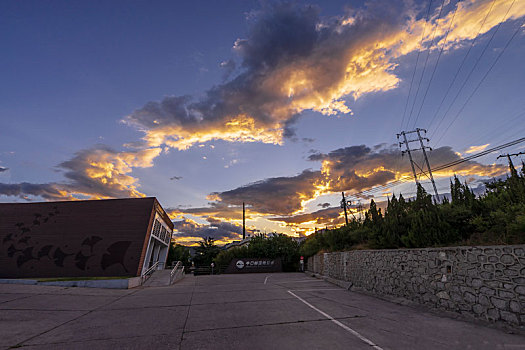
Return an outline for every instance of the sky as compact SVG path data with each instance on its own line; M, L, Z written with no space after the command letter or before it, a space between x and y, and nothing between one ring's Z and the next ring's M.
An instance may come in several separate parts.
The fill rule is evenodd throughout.
M296 237L310 234L319 228L334 227L345 222L339 202L344 191L355 216L359 206L366 209L371 198L382 203L391 195L414 196L415 188L410 162L401 152L396 134L421 129L432 169L525 136L525 101L522 94L525 77L525 0L340 1L224 1L1 1L0 6L0 77L0 202L18 202L116 198L156 196L175 223L177 243L192 245L203 237L213 237L220 245L239 238L242 233L242 205L245 201L248 233L282 232ZM439 194L447 193L450 177L456 175L477 189L484 181L507 174L507 164L498 154L524 151L524 142L433 173ZM421 150L413 152L416 167L426 169ZM433 190L426 175L418 177L429 193ZM413 150L421 147L418 141L408 143ZM408 133L408 140L417 140L417 133Z

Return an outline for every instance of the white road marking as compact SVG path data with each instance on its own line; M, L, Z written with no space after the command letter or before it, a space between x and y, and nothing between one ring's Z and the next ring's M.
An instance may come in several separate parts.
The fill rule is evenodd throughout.
M265 281L264 279L264 284L266 284L268 279L270 276L266 276Z
M384 350L373 342L356 331L340 322L321 310L317 308L305 300L293 293L292 291L288 290L288 294L289 293L301 301L308 306L321 314L336 324L349 332L358 338L372 347L377 350Z
M313 279L314 280L309 279L307 280L301 280L283 281L279 281L275 283L279 283L284 284L291 283L296 283L313 282L324 282L323 280Z
M329 288L325 289L321 288L322 289L295 289L290 291L294 291L304 292L308 291L340 291L343 289L339 288Z

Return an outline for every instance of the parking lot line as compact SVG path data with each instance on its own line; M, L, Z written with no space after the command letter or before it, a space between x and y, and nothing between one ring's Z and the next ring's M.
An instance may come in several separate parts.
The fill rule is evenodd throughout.
M291 290L288 290L288 293L292 295L299 300L314 310L318 312L339 326L352 334L357 337L364 342L368 344L373 348L377 350L384 350L370 340L351 328L347 326L335 319L331 316L319 309L302 298L293 293Z

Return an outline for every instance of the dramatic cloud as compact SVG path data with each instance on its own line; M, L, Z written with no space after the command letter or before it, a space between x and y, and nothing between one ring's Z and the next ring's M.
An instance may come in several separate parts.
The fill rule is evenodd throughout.
M476 146L471 146L464 152L467 154L469 154L479 152L484 150L490 145L488 142L487 144Z
M207 198L210 200L220 201L224 204L241 205L245 202L250 205L253 211L265 214L280 214L287 215L301 209L301 200L307 200L314 197L316 190L316 183L319 179L321 175L319 171L304 170L301 174L295 176L270 178L228 191L217 193L213 193Z
M153 148L130 152L118 152L104 146L99 146L94 148L78 151L72 159L60 164L57 168L63 171L65 178L70 181L59 183L37 184L22 183L18 184L0 184L0 194L10 196L17 196L24 199L28 196L39 196L48 200L74 199L74 195L85 196L92 199L132 197L144 197L142 193L137 190L137 179L129 175L135 167L151 167L153 159L160 154L161 148Z
M420 11L386 2L369 2L364 8L348 10L344 15L330 18L320 18L316 7L308 6L301 7L286 3L266 5L262 10L251 13L252 22L248 36L235 42L234 49L241 61L239 74L230 80L209 90L199 100L189 96L170 96L159 102L150 102L127 117L124 121L146 132L144 139L151 147L166 146L184 150L192 145L217 139L240 142L258 142L282 144L283 138L293 136L293 125L302 111L310 110L329 115L352 113L347 101L357 99L366 94L394 89L401 81L394 71L401 57L419 50L440 48L444 43L446 50L453 49L486 32L503 21L516 19L525 15L524 1L500 0L469 0L447 4L443 9L436 5L429 20ZM222 63L229 75L237 66L230 60Z
M264 214L285 215L299 214L305 209L305 204L323 194L345 191L351 194L400 179L410 178L412 172L410 164L407 158L402 158L398 148L381 145L371 148L363 145L337 149L327 154L313 154L309 156L309 160L322 162L320 171L305 170L297 176L270 178L228 191L217 193L212 193L208 198L222 205L238 205L244 202L251 205L253 211ZM454 174L467 176L492 177L500 175L506 172L506 167L498 164L486 165L473 161L468 161L450 168L434 172L434 177L448 177ZM449 147L441 147L431 152L429 156L431 164L437 166L461 159L461 157Z
M80 151L70 160L59 165L66 179L65 183L32 184L1 184L0 194L19 197L40 196L46 199L63 199L78 195L90 198L131 197L144 196L138 189L137 179L131 176L133 168L150 167L163 148L184 149L213 140L283 144L284 138L294 136L293 126L305 109L326 115L351 114L350 104L364 95L394 89L401 83L395 69L405 55L422 50L437 50L444 44L445 50L453 50L486 33L500 23L525 16L525 2L510 0L466 0L458 2L433 5L430 18L426 19L424 6L414 10L411 2L396 3L373 1L358 9L347 9L343 15L329 18L321 18L316 7L282 3L263 5L263 9L250 13L250 28L246 37L235 41L233 48L239 62L225 60L222 65L230 80L209 89L201 97L187 96L169 96L160 101L149 102L126 117L124 121L144 132L143 142L135 142L136 152L118 152L102 146ZM322 167L319 171L307 170L295 176L268 179L229 191L211 194L210 198L225 205L239 205L243 200L251 204L254 211L267 214L287 215L302 211L306 203L320 194L341 191L358 191L395 180L410 173L408 162L397 160L398 153L387 149L373 151L362 145L310 156L311 160L322 161ZM452 171L468 174L499 174L498 166L487 166L467 161ZM459 158L450 148L444 147L432 152L433 165ZM448 171L436 175L445 176L452 172Z
M189 245L194 244L202 240L202 238L211 237L219 244L224 244L234 240L238 240L242 239L242 226L226 222L211 218L207 219L209 223L208 225L204 224L200 224L190 219L186 219L174 222L174 230L177 232L174 236L177 243L185 244ZM252 234L256 231L247 228L247 232Z
M19 197L19 198L29 200L31 196L37 196L47 200L70 200L75 199L67 191L63 189L61 185L55 183L41 184L37 184L22 182L23 183L9 184L0 183L0 195Z
M332 207L312 212L313 213L300 214L292 216L277 217L269 218L269 220L283 222L290 226L295 226L301 224L306 224L310 223L316 225L326 225L330 226L337 225L344 223L344 215L342 209L339 207Z

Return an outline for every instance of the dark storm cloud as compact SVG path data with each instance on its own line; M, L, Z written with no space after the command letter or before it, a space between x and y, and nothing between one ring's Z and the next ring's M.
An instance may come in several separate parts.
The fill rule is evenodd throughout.
M169 208L166 210L171 218L182 218L185 214L189 214L201 217L224 219L225 220L242 220L242 205L228 205L224 203L216 202L211 202L208 207L186 208ZM250 208L247 208L246 215L249 219L250 215Z
M194 241L200 241L202 238L211 237L216 241L225 241L238 240L242 239L242 226L233 224L228 222L224 222L213 218L208 218L209 225L203 225L189 219L185 219L181 221L174 221L175 231L179 231L175 235L175 239L180 238L183 242ZM248 232L252 232L252 230L247 230Z
M202 98L196 99L189 96L169 96L158 102L149 102L129 115L124 121L140 128L146 133L145 140L152 146L164 145L180 149L185 149L196 143L219 139L231 141L281 143L283 137L294 137L294 126L302 110L313 110L329 115L351 112L342 99L347 96L357 97L370 92L390 90L396 87L399 80L392 72L394 66L385 55L387 48L373 44L390 36L389 30L400 30L407 16L400 15L403 11L385 2L382 6L367 5L369 8L328 19L320 19L318 7L279 2L263 5L262 9L251 13L251 25L246 38L236 40L234 50L240 58L240 72L230 80L207 90ZM235 68L235 64L231 59L221 64L229 74ZM245 123L239 123L240 117Z
M304 170L301 174L290 177L282 177L270 178L228 191L217 193L213 193L208 197L211 199L216 199L225 204L241 205L244 202L250 205L252 211L260 213L269 214L281 213L285 215L301 209L300 197L311 198L315 191L315 182L319 179L321 175L319 171Z
M294 225L315 221L316 224L323 225L336 225L340 224L344 222L344 218L341 217L342 211L341 207L332 207L323 209L310 213L294 215L295 216L288 216L269 218L269 220L274 221L283 222Z

